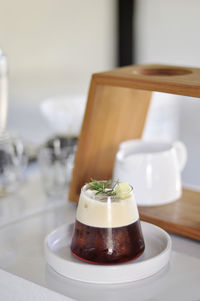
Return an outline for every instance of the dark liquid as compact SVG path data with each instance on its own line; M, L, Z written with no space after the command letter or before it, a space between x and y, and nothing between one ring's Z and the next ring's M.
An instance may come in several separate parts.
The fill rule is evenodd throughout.
M123 227L109 228L91 227L76 221L75 226L74 232L72 240L71 249L74 255L83 260L94 263L105 264L120 263L132 260L139 256L143 253L145 247L142 233L141 228L140 222L139 220L134 223Z

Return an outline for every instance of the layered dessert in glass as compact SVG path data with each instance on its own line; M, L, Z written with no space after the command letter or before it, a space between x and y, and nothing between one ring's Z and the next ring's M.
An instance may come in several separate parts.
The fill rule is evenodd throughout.
M126 183L117 183L111 185L110 181L100 181L92 180L91 182L82 187L76 215L76 219L71 246L72 253L78 258L87 262L99 264L110 264L127 262L138 257L143 253L145 246L136 202L132 187Z

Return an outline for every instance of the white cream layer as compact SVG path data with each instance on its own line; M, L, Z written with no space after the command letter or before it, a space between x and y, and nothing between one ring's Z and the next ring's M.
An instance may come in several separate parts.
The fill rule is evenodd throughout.
M137 221L139 217L138 211L134 194L132 193L130 197L128 198L115 201L111 201L104 202L99 200L95 200L89 196L90 190L87 194L82 191L80 197L76 215L76 219L83 224L95 227L103 227L101 228L110 227L119 227L126 226L133 223Z

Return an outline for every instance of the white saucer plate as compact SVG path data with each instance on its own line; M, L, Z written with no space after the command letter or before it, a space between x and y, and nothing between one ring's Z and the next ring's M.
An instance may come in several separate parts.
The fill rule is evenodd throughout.
M58 273L65 277L80 281L92 283L111 284L123 283L135 281L154 275L156 273L166 266L169 261L172 245L170 236L162 229L152 224L144 222L141 222L142 229L145 241L145 252L137 259L124 264L110 265L99 265L86 263L74 257L70 249L72 234L73 224L66 224L58 228L45 237L45 255L47 263Z

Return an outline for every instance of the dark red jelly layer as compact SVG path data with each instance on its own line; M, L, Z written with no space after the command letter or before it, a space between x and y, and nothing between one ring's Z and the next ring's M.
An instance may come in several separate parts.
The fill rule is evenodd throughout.
M122 263L128 261L135 259L143 253L145 246L143 237L141 229L140 221L138 219L136 222L131 224L127 226L112 228L107 228L93 227L83 224L78 221L76 221L71 245L71 249L75 256L85 261L90 262L102 264Z

